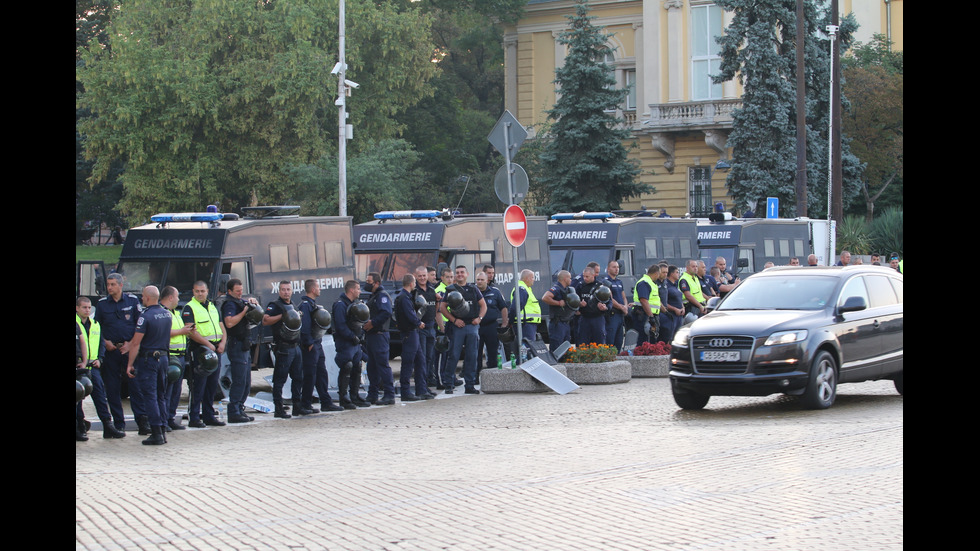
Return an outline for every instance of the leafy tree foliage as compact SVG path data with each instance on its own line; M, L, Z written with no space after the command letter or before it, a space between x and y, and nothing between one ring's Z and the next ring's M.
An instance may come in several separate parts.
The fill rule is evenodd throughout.
M347 160L347 189L349 198L348 211L355 224L371 220L375 212L382 210L397 210L405 208L405 198L415 195L423 176L417 166L420 155L406 142L400 139L387 139L377 142L367 139L364 149ZM287 175L299 185L298 194L303 197L304 215L336 215L338 211L338 162L336 156L329 155L323 157L316 163L287 168Z
M795 210L796 136L795 64L796 0L717 0L717 4L733 14L724 36L717 39L722 48L721 72L713 78L718 82L739 78L744 87L741 109L735 110L729 144L733 149L733 166L727 178L729 193L739 207L743 208L771 196L780 198L782 215L793 215ZM807 194L808 214L812 217L824 216L826 212L830 62L829 38L821 33L830 21L831 13L817 8L815 0L804 0L805 100L807 132ZM861 162L850 151L848 138L842 139L843 203L845 207L858 195ZM857 23L849 16L841 21L837 41L845 52Z
M268 0L259 2L154 0L125 0L112 18L108 54L94 38L75 73L84 88L76 103L96 115L79 121L87 158L95 160L90 182L102 180L116 162L124 162L122 211L138 220L160 210L198 210L208 203L218 203L224 211L246 204L282 202L297 195L297 187L283 168L313 162L329 152L336 141L335 78L329 73L337 57L337 2L321 0ZM398 5L361 0L347 0L347 77L362 84L348 103L360 133L379 138L394 136L401 127L395 116L429 93L425 86L434 71L430 62L432 47L428 39L429 18L417 10L398 11Z
M549 120L555 121L546 138L546 148L541 156L543 173L538 175L548 197L548 204L543 208L547 213L587 210L612 210L617 208L622 200L649 191L649 186L634 182L640 171L636 163L629 159L622 141L631 139L629 129L616 125L623 121L607 114L623 102L627 91L614 89L615 82L604 59L609 35L593 25L587 2L578 0L574 17L569 15L570 29L559 35L558 42L570 46L564 66L556 70L556 81L561 95L549 113Z
M903 204L903 181L904 165L903 142L903 108L904 100L903 53L891 51L889 42L884 35L877 34L870 43L857 45L844 63L844 80L842 89L850 101L850 109L844 113L842 121L844 129L851 138L852 151L867 164L862 176L863 207L856 202L855 211L863 210L867 222L873 220L876 205L901 208Z

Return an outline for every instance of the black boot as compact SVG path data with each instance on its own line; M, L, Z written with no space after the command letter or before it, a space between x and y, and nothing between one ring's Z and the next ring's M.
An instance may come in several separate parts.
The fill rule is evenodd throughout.
M87 435L79 428L84 426L80 422L76 420L76 441L87 441L88 439Z
M349 390L351 402L358 407L371 407L371 403L361 398L359 393L360 389L360 379L361 371L360 362L356 366L352 365L349 377Z
M279 418L287 419L291 418L291 415L287 413L281 403L276 403L275 408L274 417Z
M125 437L125 432L117 429L109 418L104 418L106 419L101 419L103 427L103 439L116 439Z
M148 438L142 441L142 445L162 445L166 443L165 437L163 435L163 431L161 426L154 426L150 428L151 436Z
M138 435L149 435L152 433L152 429L149 424L147 415L136 415L136 420L138 428Z
M337 382L338 386L339 405L346 410L352 410L357 408L350 399L348 395L350 376L351 364L349 363L339 368L338 378Z

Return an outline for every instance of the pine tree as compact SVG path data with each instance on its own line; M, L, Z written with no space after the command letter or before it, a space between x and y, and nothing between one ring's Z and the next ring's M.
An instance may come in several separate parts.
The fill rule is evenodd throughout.
M716 82L731 80L737 75L744 87L742 107L733 113L733 128L727 144L733 149L733 166L727 178L729 193L740 210L767 197L780 197L782 215L791 215L795 209L796 134L795 65L796 0L717 0L717 4L733 14L724 36L718 39L722 52L721 73L714 78ZM814 0L805 0L805 102L807 113L807 200L809 217L825 216L826 209L829 84L829 39L820 32L829 24L831 14L817 9ZM842 137L842 152L844 204L848 204L859 192L861 163L849 150L847 137ZM838 37L843 55L857 26L850 15L841 21Z
M622 200L651 190L650 185L634 182L640 171L637 163L629 159L623 142L631 138L631 132L609 113L624 101L627 90L616 90L610 66L604 62L609 35L592 24L587 1L579 0L576 5L576 14L569 17L571 28L560 35L557 42L570 46L564 66L556 70L556 83L560 96L553 109L548 111L549 119L555 121L546 138L547 145L540 158L543 170L538 176L548 200L544 209L546 213L617 209Z

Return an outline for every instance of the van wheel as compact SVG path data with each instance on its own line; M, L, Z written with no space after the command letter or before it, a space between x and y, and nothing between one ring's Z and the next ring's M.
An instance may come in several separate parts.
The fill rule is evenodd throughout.
M809 382L802 398L804 406L810 409L825 409L830 407L836 399L837 371L836 363L832 355L825 351L821 351L817 355L811 365Z
M704 408L710 399L710 395L704 395L692 392L684 392L673 390L673 396L676 404L683 409L694 410L700 410Z

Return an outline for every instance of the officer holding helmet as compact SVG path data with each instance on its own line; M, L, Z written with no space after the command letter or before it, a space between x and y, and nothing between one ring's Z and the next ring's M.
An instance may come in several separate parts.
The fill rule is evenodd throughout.
M301 344L301 351L303 359L303 376L302 405L304 410L310 410L317 414L317 409L313 408L312 403L314 389L317 391L323 411L343 411L344 408L333 403L328 391L328 374L325 363L325 356L322 345L322 337L332 321L329 312L317 304L316 300L320 295L319 282L315 279L309 279L304 282L305 295L301 299L300 309L302 313Z
M274 417L287 419L292 416L285 411L282 393L287 378L291 378L291 389L295 414L313 413L302 409L300 399L302 393L303 371L300 347L300 331L302 324L301 315L291 301L292 289L291 282L284 280L279 283L278 298L267 305L262 322L263 326L271 326L273 336L275 364L273 375L273 387Z
M361 367L364 357L361 343L363 336L363 323L369 318L369 309L358 300L360 293L360 284L355 280L347 280L344 286L344 292L332 306L334 337L336 349L335 362L339 369L338 382L339 404L345 409L356 409L356 407L371 407L370 403L362 399L359 394Z
M201 428L208 426L225 426L224 422L218 420L213 405L213 400L218 388L219 378L220 355L224 352L227 335L225 327L214 303L208 300L208 285L203 281L196 281L192 288L194 298L185 305L181 315L184 325L192 325L196 330L188 334L188 354L192 371L192 385L188 415L190 427Z
M147 414L147 419L152 435L141 443L145 445L160 445L166 443L164 413L166 409L166 398L165 393L169 343L172 325L170 312L159 304L159 290L154 286L146 286L142 291L143 303L146 309L139 316L133 337L130 343L127 368L127 373L130 378L139 380L138 386Z
M365 346L367 354L367 367L369 382L367 400L373 404L382 405L393 405L395 401L393 375L389 363L390 340L389 327L393 310L393 305L390 295L384 290L379 273L372 272L367 275L364 289L372 295L366 300L370 313L370 318L363 326L365 333ZM378 393L383 393L379 400Z
M232 423L242 423L255 420L244 413L244 402L248 398L251 385L251 341L248 315L257 316L260 307L255 298L244 300L242 296L244 289L243 283L240 279L234 278L227 281L227 295L221 309L224 322L229 338L228 345L226 349L230 363L229 372L231 383L229 390L228 421Z

